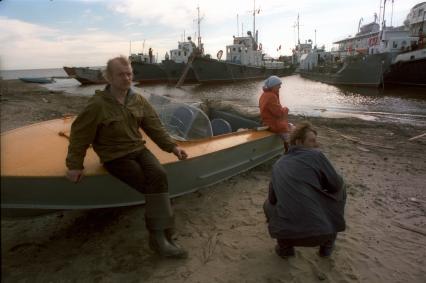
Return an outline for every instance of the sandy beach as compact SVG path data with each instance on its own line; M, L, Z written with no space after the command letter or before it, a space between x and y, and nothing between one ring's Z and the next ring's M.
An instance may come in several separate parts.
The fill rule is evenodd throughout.
M29 219L1 219L2 282L11 282L321 282L426 282L426 137L409 140L424 133L426 129L409 125L387 124L350 118L339 119L307 118L318 130L322 150L346 180L348 193L346 212L347 230L338 235L335 252L330 258L319 258L317 248L296 248L296 257L283 260L274 253L275 241L269 237L262 208L265 199L272 166L276 159L270 161L249 171L198 192L174 199L173 205L176 216L178 242L191 253L187 260L164 260L156 256L148 247L143 206L85 211L67 211ZM58 92L52 92L40 86L11 80L0 82L1 106L1 132L40 121L61 117L65 114L77 114L87 102L88 97L68 96ZM292 115L290 121L296 123L306 118Z

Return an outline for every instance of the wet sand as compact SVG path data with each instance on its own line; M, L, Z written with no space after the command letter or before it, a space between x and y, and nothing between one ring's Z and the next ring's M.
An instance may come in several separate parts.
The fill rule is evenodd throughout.
M176 216L178 242L190 251L188 260L162 260L149 250L144 220L144 206L86 211L67 211L35 218L17 220L1 219L2 281L7 282L320 282L426 282L426 186L426 138L408 140L425 132L424 128L405 125L385 124L354 119L307 118L317 127L322 150L344 177L348 185L348 199L346 209L347 230L338 236L335 251L331 258L323 259L317 255L317 248L296 248L296 257L284 260L274 254L275 241L268 236L262 205L266 196L273 160L228 180L195 193L174 199L173 204ZM89 98L52 93L40 86L16 81L1 81L1 132L32 123L78 113ZM306 118L292 115L291 121L295 123Z

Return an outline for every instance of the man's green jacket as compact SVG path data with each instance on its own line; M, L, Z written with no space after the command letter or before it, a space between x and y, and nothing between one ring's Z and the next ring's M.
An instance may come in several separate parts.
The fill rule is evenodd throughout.
M142 128L147 135L164 151L170 152L174 149L175 144L164 128L156 112L146 99L140 95L129 89L124 105L120 104L110 92L108 86L102 91L98 90L95 94L89 101L85 109L81 112L73 123L71 128L70 141L66 163L67 169L83 169L83 163L87 148L92 144L94 150L98 155L102 163L107 162L145 148L145 143L138 128Z

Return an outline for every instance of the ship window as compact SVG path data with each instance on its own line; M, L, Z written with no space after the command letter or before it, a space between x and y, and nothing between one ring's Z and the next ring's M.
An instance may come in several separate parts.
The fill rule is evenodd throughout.
M397 48L398 46L398 45L397 41L393 41L393 48Z
M234 47L231 49L234 51L236 51L236 48Z
M178 55L181 56L181 52L179 50Z
M184 56L188 55L187 54L186 50L184 53Z

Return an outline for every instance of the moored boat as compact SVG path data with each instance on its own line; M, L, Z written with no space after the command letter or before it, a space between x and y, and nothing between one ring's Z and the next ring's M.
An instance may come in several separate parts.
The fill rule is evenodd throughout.
M139 53L137 54L131 54L129 57L133 71L133 81L140 83L163 83L168 81L167 75L161 66L161 64L156 62L156 56L152 54L152 50L150 54Z
M99 68L89 67L63 67L64 71L67 73L70 78L73 78L77 80L82 84L105 84L106 82L105 78L103 76L102 72L104 67Z
M170 56L167 54L161 63L155 63L156 59L149 61L147 55L142 54L134 55L133 54L129 57L132 65L134 76L133 80L140 83L176 83L181 77L187 66L190 57L196 48L190 37L188 37L188 41L178 42L178 48L170 50ZM196 83L197 80L193 72L192 68L189 68L184 80L184 83Z
M255 39L249 30L246 37L234 37L233 44L226 47L226 60L220 60L223 54L222 50L218 51L216 59L205 56L201 56L195 57L192 63L195 75L200 83L232 82L245 80L260 79L266 78L271 75L281 76L291 75L294 71L293 66L287 65L281 61L270 59L265 59L265 55L262 50L262 45L257 43L257 35Z
M72 118L47 121L6 132L1 135L1 203L2 215L7 217L20 216L32 216L59 210L104 208L136 205L144 203L144 196L110 175L104 170L92 148L88 149L84 164L86 176L79 184L70 183L64 176L66 169L64 160L67 152L69 134ZM147 145L165 167L168 173L170 195L174 197L187 194L225 179L258 165L282 153L282 143L279 137L268 131L257 128L260 124L256 121L239 116L234 113L212 110L208 115L198 108L180 104L157 104L156 107L163 122L179 144L189 155L188 160L178 161L174 155L162 151L144 134ZM214 137L214 133L221 134Z
M385 79L385 86L396 84L401 85L426 87L426 45L424 31L426 31L425 16L426 6L426 2L415 5L407 16L406 22L408 25L409 37L406 42L405 46L401 46L402 52L398 54L389 69L385 74L384 81Z
M377 87L383 85L386 79L386 75L395 59L408 44L412 39L404 26L392 27L387 27L385 24L384 14L382 24L380 27L376 14L373 22L361 26L362 19L360 20L358 32L355 36L351 36L333 43L339 46L326 53L323 49L314 48L307 53L301 55L300 62L300 76L326 83L342 85L367 86Z
M199 83L194 73L192 66L188 66L189 61L192 59L191 56L194 56L196 52L199 53L202 49L202 44L200 38L199 41L200 47L197 47L193 41L191 41L191 37L188 37L186 41L178 42L178 48L170 50L170 57L167 56L165 60L163 60L161 64L162 68L166 73L168 78L168 82L175 83L179 81L185 71L187 72L184 77L182 83Z
M426 87L426 47L418 50L410 51L406 53L399 54L384 76L385 85L402 85L411 86Z
M30 83L37 83L42 84L53 83L54 81L54 79L53 78L41 77L20 77L19 79L25 82Z
M315 49L313 52L302 57L299 73L302 77L321 82L330 84L359 86L376 87L380 86L383 82L383 77L384 73L389 67L392 60L392 53L387 53L369 54L365 55L361 54L346 57L341 61L335 61L335 59L330 59L328 64L325 58L324 63L316 64L309 60L311 56L315 58L324 58L317 55L320 54L326 58L327 54L322 52L317 52Z
M247 36L233 36L233 41L231 45L226 46L225 53L223 50L219 50L216 55L217 59L214 59L209 56L204 56L200 55L193 58L192 66L197 80L201 83L210 83L233 82L247 80L263 79L273 75L280 76L280 77L293 74L294 70L293 65L277 59L274 59L266 54L262 49L262 45L258 40L258 32L255 26L255 18L258 11L253 9L253 32L247 31ZM221 60L223 55L226 55L225 60Z

